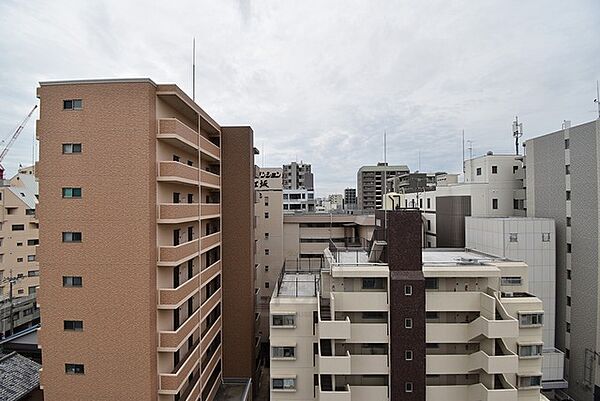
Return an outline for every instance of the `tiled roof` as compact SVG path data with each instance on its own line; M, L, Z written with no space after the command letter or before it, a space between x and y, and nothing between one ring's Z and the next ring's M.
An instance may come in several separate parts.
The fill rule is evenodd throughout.
M23 397L39 387L40 380L39 375L40 364L34 362L15 352L0 357L0 400L5 401L15 401L19 400Z

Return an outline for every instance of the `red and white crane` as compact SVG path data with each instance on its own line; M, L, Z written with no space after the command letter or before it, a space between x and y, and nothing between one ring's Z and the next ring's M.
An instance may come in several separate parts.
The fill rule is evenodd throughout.
M4 179L4 168L1 163L5 157L8 153L11 147L14 143L23 130L28 121L38 106L36 104L29 113L21 123L14 133L13 133L8 142L0 154L0 176L0 180Z

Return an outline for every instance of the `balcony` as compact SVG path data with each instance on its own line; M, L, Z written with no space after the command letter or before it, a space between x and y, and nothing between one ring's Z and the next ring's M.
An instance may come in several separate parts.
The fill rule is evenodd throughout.
M220 160L220 148L205 137L201 135L200 136L200 149L202 153L214 159L215 160Z
M319 386L319 401L352 401L350 386L346 385L344 389L337 389L334 391L323 391Z
M178 307L188 298L198 291L200 285L199 276L201 275L197 274L175 289L159 289L158 306L159 309L174 309Z
M452 385L426 386L426 399L436 400L457 401L518 401L518 391L513 387L498 389L490 389L481 383L470 385Z
M218 335L221 329L222 325L222 319L220 316L213 324L208 331L203 336L201 340L201 348L202 350L206 350L211 343L215 337L217 335Z
M189 376L197 366L200 360L199 344L197 344L192 352L188 356L186 360L175 373L162 373L159 375L160 391L177 392L181 388L183 383L187 380Z
M389 339L388 332L388 327L387 323L351 323L351 338L353 342L368 343L378 343L382 342L387 343Z
M200 241L197 239L175 246L159 246L159 257L158 266L177 266L187 260L199 255L199 249Z
M320 320L318 324L318 330L319 338L326 339L343 339L347 340L351 338L351 323L349 318L346 318L346 320L340 321L326 321Z
M388 355L351 355L351 366L352 374L359 374L363 375L374 374L389 374Z
M164 331L159 331L159 351L170 352L175 352L188 337L194 331L200 326L200 309L197 309L187 320L187 321L176 330Z
M201 206L200 211L200 215L202 219L207 219L212 218L219 217L220 213L220 203L202 203Z
M203 186L214 188L220 188L220 176L204 170L200 170L200 184Z
M465 343L482 336L488 338L514 338L518 337L518 322L516 319L506 320L490 320L481 316L469 323L426 323L426 336L427 342L436 343Z
M208 380L214 369L216 365L221 358L222 349L222 345L219 345L215 352L212 356L209 362L203 370L201 374L201 380L204 391L204 387L208 382Z
M221 240L221 232L217 232L215 233L201 237L201 252L205 252L210 249L220 244Z
M166 182L197 186L199 185L199 169L176 161L161 161L159 164L157 181L162 182Z
M159 209L158 224L178 224L193 221L197 221L199 218L199 204L195 203L166 203L162 204L159 204Z
M515 374L518 370L518 356L514 354L510 355L492 356L483 351L479 351L472 354L459 354L427 355L426 360L427 374L463 374L480 369L484 370L487 374L498 373L510 373Z
M319 374L325 374L348 375L352 373L352 366L351 357L349 351L343 356L325 356L319 355Z
M208 283L215 275L221 271L221 261L217 261L210 266L201 271L201 282L204 283Z
M194 130L175 118L165 118L159 119L157 139L161 140L188 152L193 152L198 150L199 140L199 134Z
M366 400L373 401L388 401L390 397L388 395L388 386L359 386L353 385L350 386L351 396L351 401L362 401Z
M387 292L335 292L336 303L335 306L336 311L388 311Z
M209 297L202 305L200 309L201 309L202 316L207 316L217 304L221 301L221 296L222 290L220 287L216 292Z

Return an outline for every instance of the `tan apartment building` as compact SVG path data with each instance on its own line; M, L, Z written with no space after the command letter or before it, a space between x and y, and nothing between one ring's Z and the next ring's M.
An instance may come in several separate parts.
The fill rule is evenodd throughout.
M36 252L39 241L39 225L36 213L37 201L37 180L31 167L19 169L18 173L10 179L0 182L0 299L8 298L9 284L4 280L11 276L18 278L13 286L13 297L21 297L29 295L35 296L39 282L39 269Z
M271 302L271 400L372 401L411 401L547 400L541 393L543 307L541 301L527 292L527 265L522 262L499 259L459 249L447 250L421 249L421 217L418 211L396 211L377 215L378 227L368 247L362 249L332 246L324 250L325 265L320 271L283 271Z
M254 240L253 135L250 127L222 127L175 85L158 85L149 79L104 80L41 82L38 91L41 111L36 130L40 145L40 240L39 259L41 268L39 298L43 324L38 336L43 358L41 384L46 400L213 400L225 376L250 379L254 373Z
M357 173L357 207L362 210L371 211L382 209L387 180L393 177L409 173L410 171L407 165L390 165L381 162L374 166L362 166Z
M259 168L255 184L257 196L257 202L255 206L256 224L256 255L257 315L256 317L259 321L259 333L261 342L268 342L269 328L269 304L271 296L284 262L283 253L283 201L282 168Z

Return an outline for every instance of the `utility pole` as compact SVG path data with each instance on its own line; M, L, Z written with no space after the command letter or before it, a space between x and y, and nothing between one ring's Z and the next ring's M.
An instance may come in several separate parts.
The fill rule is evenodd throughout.
M10 271L10 276L5 278L3 281L9 283L9 336L13 335L14 327L14 321L13 312L14 308L13 297L13 285L20 279L12 275L12 268Z

